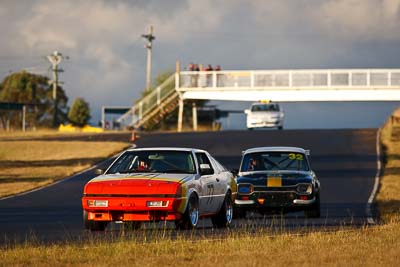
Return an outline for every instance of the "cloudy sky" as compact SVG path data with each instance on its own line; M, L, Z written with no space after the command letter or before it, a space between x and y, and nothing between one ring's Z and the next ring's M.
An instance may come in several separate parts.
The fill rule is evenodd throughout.
M225 69L325 68L366 68L373 67L398 68L400 64L400 0L222 0L139 0L135 1L77 0L65 1L43 0L0 0L0 79L10 72L25 69L50 76L49 64L44 57L56 49L71 58L60 65L65 71L61 76L66 91L71 100L77 97L83 97L91 104L94 122L99 119L101 105L130 105L145 87L146 52L141 34L146 33L149 25L153 25L156 38L153 51L153 76L163 70L173 70L177 59L186 64L192 61L205 64L220 65Z

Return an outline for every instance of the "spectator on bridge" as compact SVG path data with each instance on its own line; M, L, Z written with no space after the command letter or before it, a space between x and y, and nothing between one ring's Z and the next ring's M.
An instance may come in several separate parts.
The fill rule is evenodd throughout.
M193 63L189 63L188 70L189 71L194 71L194 64Z
M207 73L206 76L206 85L207 87L211 87L212 85L212 73ZM205 67L205 71L213 71L213 69L211 65L212 64L208 64L206 68Z
M181 76L181 82L183 87L191 87L192 79L191 74L189 75L185 75ZM193 63L189 63L187 67L184 68L185 71L193 71Z
M194 74L190 74L190 87L197 87L197 76L199 75ZM197 64L191 63L190 62L188 69L190 71L197 71Z
M193 80L192 87L198 87L199 74L198 73L193 75ZM194 64L193 67L193 71L197 71L196 72L200 71L200 69L198 65L196 64Z
M216 75L217 79L217 87L223 87L224 81L223 83L224 77L224 75L222 74L218 74L218 72ZM221 66L219 65L215 65L217 66L213 69L216 71L221 71Z

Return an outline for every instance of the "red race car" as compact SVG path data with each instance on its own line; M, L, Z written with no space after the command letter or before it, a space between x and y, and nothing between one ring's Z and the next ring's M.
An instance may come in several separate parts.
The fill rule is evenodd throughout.
M236 194L236 183L232 174L206 151L197 149L175 148L142 148L127 150L118 157L104 173L92 179L85 185L82 200L84 225L86 229L103 231L109 222L122 222L129 223L135 228L139 228L142 222L151 221L175 221L177 228L189 229L197 226L200 217L211 217L214 227L226 227L230 225L233 217L233 205Z

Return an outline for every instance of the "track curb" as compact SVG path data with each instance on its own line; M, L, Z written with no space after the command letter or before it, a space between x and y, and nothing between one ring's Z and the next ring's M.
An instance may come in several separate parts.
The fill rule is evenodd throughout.
M381 128L379 128L376 135L376 150L377 160L376 158L377 164L377 169L376 174L374 180L374 186L367 203L366 209L367 219L367 223L370 224L377 224L376 220L373 215L372 210L372 206L376 197L379 187L380 179L382 170L381 153L381 147L380 140L381 132Z

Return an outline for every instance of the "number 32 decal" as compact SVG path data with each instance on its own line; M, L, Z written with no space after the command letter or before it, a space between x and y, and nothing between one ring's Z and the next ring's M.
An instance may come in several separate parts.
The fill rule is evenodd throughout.
M289 155L289 159L294 160L303 160L303 155L301 154L290 153Z

